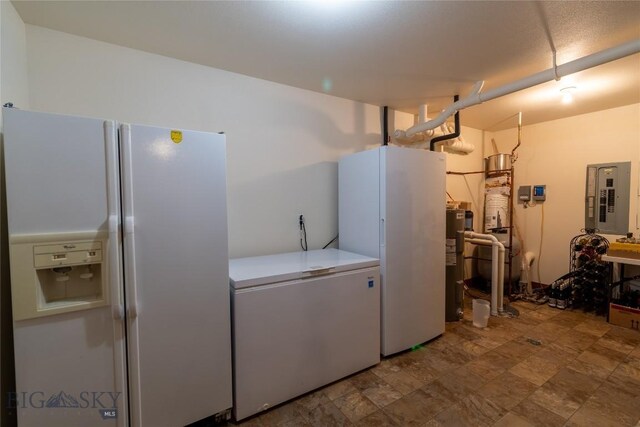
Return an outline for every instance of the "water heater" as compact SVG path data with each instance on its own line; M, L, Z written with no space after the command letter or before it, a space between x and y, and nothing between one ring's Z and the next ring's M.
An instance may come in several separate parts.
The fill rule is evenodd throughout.
M484 225L484 232L487 233L500 229L506 228L510 226L510 215L509 211L511 186L511 156L508 154L496 154L485 159L485 202Z
M463 313L463 286L464 240L465 218L465 210L459 209L447 209L446 214L446 298L445 319L447 322L460 320Z

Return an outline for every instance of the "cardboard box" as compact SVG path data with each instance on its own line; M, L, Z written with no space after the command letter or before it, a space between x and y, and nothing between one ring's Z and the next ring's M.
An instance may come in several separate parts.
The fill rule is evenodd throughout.
M472 208L472 203L467 201L457 201L447 200L446 205L447 209L456 209L471 210Z
M634 243L630 243L612 242L609 247L607 251L607 255L615 257L628 258L634 260L640 259L640 244Z
M609 313L609 323L628 328L640 331L640 309L636 309L621 305L611 303Z

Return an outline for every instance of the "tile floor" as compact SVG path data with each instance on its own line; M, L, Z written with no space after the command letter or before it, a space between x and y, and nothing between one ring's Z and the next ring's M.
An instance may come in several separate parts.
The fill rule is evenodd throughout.
M445 334L417 350L405 352L383 360L380 364L240 423L244 426L506 426L640 426L640 332L609 325L603 318L577 311L563 311L524 302L516 302L512 304L521 312L518 318L490 318L489 326L483 330L472 326L469 308L462 322L447 324Z

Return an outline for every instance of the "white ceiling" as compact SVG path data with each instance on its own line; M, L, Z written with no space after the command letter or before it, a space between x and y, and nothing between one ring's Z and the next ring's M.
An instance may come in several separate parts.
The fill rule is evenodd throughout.
M430 113L445 108L455 93L465 96L475 81L484 80L486 90L552 67L552 44L560 64L640 37L640 1L491 2L487 1L318 1L237 1L229 2L197 1L13 1L24 22L315 91L414 113L420 104L428 103ZM574 75L461 111L462 124L481 129L496 130L516 125L515 118L507 119L522 110L524 125L640 102L640 53ZM576 101L569 106L559 103L559 89L568 85L576 86Z

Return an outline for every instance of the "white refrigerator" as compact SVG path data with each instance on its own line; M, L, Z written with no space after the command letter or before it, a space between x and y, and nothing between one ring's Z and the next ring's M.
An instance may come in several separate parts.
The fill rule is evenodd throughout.
M240 420L378 363L380 359L380 321L379 260L336 249L326 249L235 259L230 260L230 277L232 297L234 360L234 411L236 420Z
M225 136L219 134L122 124L112 121L3 109L8 222L17 393L10 397L10 404L17 408L19 426L182 426L216 414L225 418L232 404L231 381L230 309L228 279Z
M444 333L445 319L445 153L390 146L383 147L344 156L339 160L339 225L340 249L380 259L381 279L381 354L386 356L411 348Z

